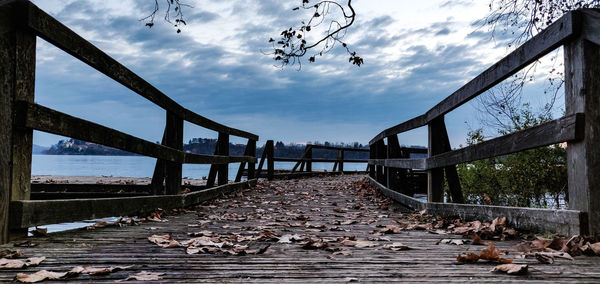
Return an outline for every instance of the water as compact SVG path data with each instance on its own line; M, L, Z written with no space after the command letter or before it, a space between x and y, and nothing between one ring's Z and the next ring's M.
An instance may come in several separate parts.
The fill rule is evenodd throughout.
M157 159L143 156L98 156L76 155L44 155L34 154L32 157L32 175L82 176L100 176L133 177L140 178L147 177L151 177L153 173L156 160ZM103 219L39 226L47 229L49 233L75 229L83 228L101 220L109 221L113 221L117 218L112 217ZM182 171L183 177L196 178L201 178L208 175L211 165L184 164ZM366 168L366 163L344 163L344 170L349 171L364 171ZM312 170L326 170L331 171L333 167L333 163L313 163ZM275 169L284 169L291 170L296 163L290 162L275 162ZM230 178L233 178L239 167L239 163L229 164Z
M157 159L143 156L98 156L76 155L42 155L34 154L32 157L32 175L84 176L100 176L133 177L140 178L147 177L151 177L153 173L156 160ZM207 176L211 165L188 164L184 164L182 171L183 177L196 178L201 178ZM366 163L344 163L344 171L364 171L366 168ZM331 171L333 168L333 163L313 163L312 170L326 170ZM291 170L295 164L294 162L275 162L275 169L282 169ZM230 177L236 173L239 167L239 163L229 164ZM263 165L263 171L267 166Z

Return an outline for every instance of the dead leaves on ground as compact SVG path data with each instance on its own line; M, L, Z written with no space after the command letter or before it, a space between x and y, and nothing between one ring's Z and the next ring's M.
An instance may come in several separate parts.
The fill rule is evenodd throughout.
M118 271L132 268L134 266L99 267L87 266L78 266L73 268L69 271L65 272L57 272L42 270L30 274L24 273L18 273L15 278L18 282L31 283L40 282L46 280L58 280L65 279L77 276L81 274L87 274L93 276L110 274L110 273Z
M512 275L523 275L528 273L528 265L526 264L514 264L510 263L512 264L504 264L496 266L491 270L491 272L498 273L503 272Z
M24 260L17 259L13 259L1 258L0 261L0 269L20 269L24 267L36 266L38 265L46 259L45 257L31 257Z
M491 262L496 262L505 264L512 263L513 260L500 257L500 255L506 254L504 251L496 249L494 243L490 242L486 248L482 250L479 254L474 253L462 254L458 255L456 259L459 263L475 263L479 261L479 260Z

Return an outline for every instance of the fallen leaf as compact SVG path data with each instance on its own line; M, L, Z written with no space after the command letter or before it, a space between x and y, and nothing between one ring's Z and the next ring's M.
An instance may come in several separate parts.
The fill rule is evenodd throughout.
M153 281L162 280L162 275L164 275L164 273L156 273L144 271L141 271L140 273L134 274L129 275L126 279L120 280L123 281L133 280L144 281Z
M8 259L4 258L0 259L0 269L19 269L24 267L35 266L39 265L39 264L47 258L43 257L33 257L25 260L13 259Z
M443 239L439 241L438 244L446 244L459 245L463 245L465 244L464 240L460 239Z
M22 256L22 251L20 250L13 250L8 249L0 251L0 258L16 258Z
M30 231L32 233L33 237L43 237L47 236L47 229L45 228L40 228L36 227L34 230Z
M172 238L171 234L166 234L168 235L152 235L151 237L147 237L149 241L158 245L164 248L181 247L181 244L177 241Z
M280 237L278 242L281 243L291 243L297 241L301 241L305 239L305 238L299 235L293 234L287 234Z
M42 270L35 273L31 274L18 273L16 276L16 280L20 282L29 283L33 283L43 281L47 279L53 280L57 280L63 278L69 273L65 272L61 273L48 271L46 270Z
M463 255L461 254L457 256L456 260L461 263L473 263L477 262L480 258L480 257L478 254L474 253L470 253L466 255Z
M523 275L528 273L528 265L526 264L503 264L501 265L496 266L490 271L495 273L504 272L508 274L515 275Z
M409 247L405 245L400 242L395 242L391 244L384 245L383 248L388 249L390 249L394 251L408 250L410 249Z

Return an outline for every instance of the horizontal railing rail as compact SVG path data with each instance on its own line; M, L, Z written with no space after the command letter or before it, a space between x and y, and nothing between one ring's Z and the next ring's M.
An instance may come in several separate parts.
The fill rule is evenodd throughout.
M341 147L307 144L302 156L298 158L284 157L275 157L275 148L273 140L268 140L265 145L259 164L256 171L256 176L260 177L266 161L266 177L270 180L274 179L276 175L275 172L279 171L278 175L279 175L285 178L296 176L307 175L314 173L324 173L322 172L313 172L312 167L312 163L334 163L332 172L339 173L344 172L344 163L368 163L368 159L346 159L344 153L347 152L368 152L371 150L363 148ZM313 158L313 149L318 149L334 151L338 152L337 158L333 159L329 158ZM296 162L291 171L279 170L275 169L274 162ZM423 151L420 149L416 151Z
M456 165L566 142L569 191L569 208L575 210L565 216L571 217L548 223L560 230L572 230L573 226L555 226L557 221L578 224L581 233L600 234L600 201L600 191L593 188L600 188L600 173L595 165L600 164L600 150L596 150L600 137L596 133L600 127L600 86L597 82L600 74L600 12L594 9L583 9L568 13L440 102L423 114L414 118L381 131L369 143L370 147L369 172L371 179L379 186L397 192L388 194L412 207L426 207L433 211L447 213L453 211L447 208L454 208L456 214L468 209L471 217L478 212L484 215L485 206L464 208L454 204L443 204L443 188L446 183L452 203L465 203ZM565 84L566 116L543 124L459 149L451 148L444 120L445 114L468 102L547 54L562 46L564 47L565 67ZM399 147L398 134L424 126L428 126L427 158L411 158ZM403 183L407 170L427 170L427 202L419 205L404 194ZM538 222L523 221L536 219L536 212L517 207L513 212L521 212L508 220L514 225L526 224L532 228L549 228ZM493 212L506 212L502 209ZM544 211L547 217L552 215Z
M256 160L256 143L258 135L223 125L185 108L85 39L28 1L22 0L0 1L0 81L3 86L0 90L0 133L3 138L0 142L0 243L7 242L9 229L19 230L28 226L46 224L50 222L64 222L104 216L126 214L143 211L151 207L169 207L173 205L190 205L190 200L202 200L188 195L182 195L182 164L211 164L206 186L202 188L203 196L211 196L221 191L228 182L228 163L241 163L235 182L242 181L239 172L246 171L249 181L253 180ZM166 111L166 122L162 142L158 144L34 103L36 37L41 38L119 83ZM157 159L149 194L162 196L139 196L147 193L128 193L129 196L106 199L89 197L113 196L109 193L94 192L88 195L84 192L70 193L68 198L79 197L80 199L31 201L31 158L33 129L82 140ZM205 155L183 152L183 127L184 121L218 132L217 146L213 155ZM249 139L243 156L231 156L229 152L229 136L236 136ZM46 199L50 197L60 197L59 193L46 194L37 191L34 196ZM220 186L211 191L216 183ZM68 211L77 207L81 210ZM38 214L53 215L43 217Z

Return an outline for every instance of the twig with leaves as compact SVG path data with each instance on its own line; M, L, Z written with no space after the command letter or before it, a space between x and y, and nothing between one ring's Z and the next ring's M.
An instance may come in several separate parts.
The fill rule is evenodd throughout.
M302 21L300 28L291 27L282 31L278 40L271 38L269 40L273 48L273 52L269 53L278 64L279 68L289 65L299 64L299 70L301 67L301 58L307 54L310 50L318 50L311 54L308 60L310 62L315 62L317 56L322 56L330 51L338 44L342 46L350 56L349 62L355 65L359 66L364 63L363 58L359 57L356 52L350 50L347 43L343 41L345 35L348 28L354 24L356 16L355 10L352 6L351 0L348 0L345 6L335 1L319 1L314 4L309 3L309 0L302 0L302 5L292 9L295 11L309 11L311 15L308 21ZM307 39L308 35L312 30L314 35L315 28L323 28L323 33L315 40L311 41ZM338 19L333 15L337 11ZM327 20L328 16L332 19Z
M186 21L184 20L183 7L189 8L193 7L180 1L181 0L165 0L166 6L164 18L164 21L172 25L176 28L176 32L179 33L181 32L181 25L187 25ZM159 0L155 0L154 8L150 15L149 15L139 20L142 21L146 21L145 27L146 26L150 28L154 26L154 21L157 14L160 10Z

